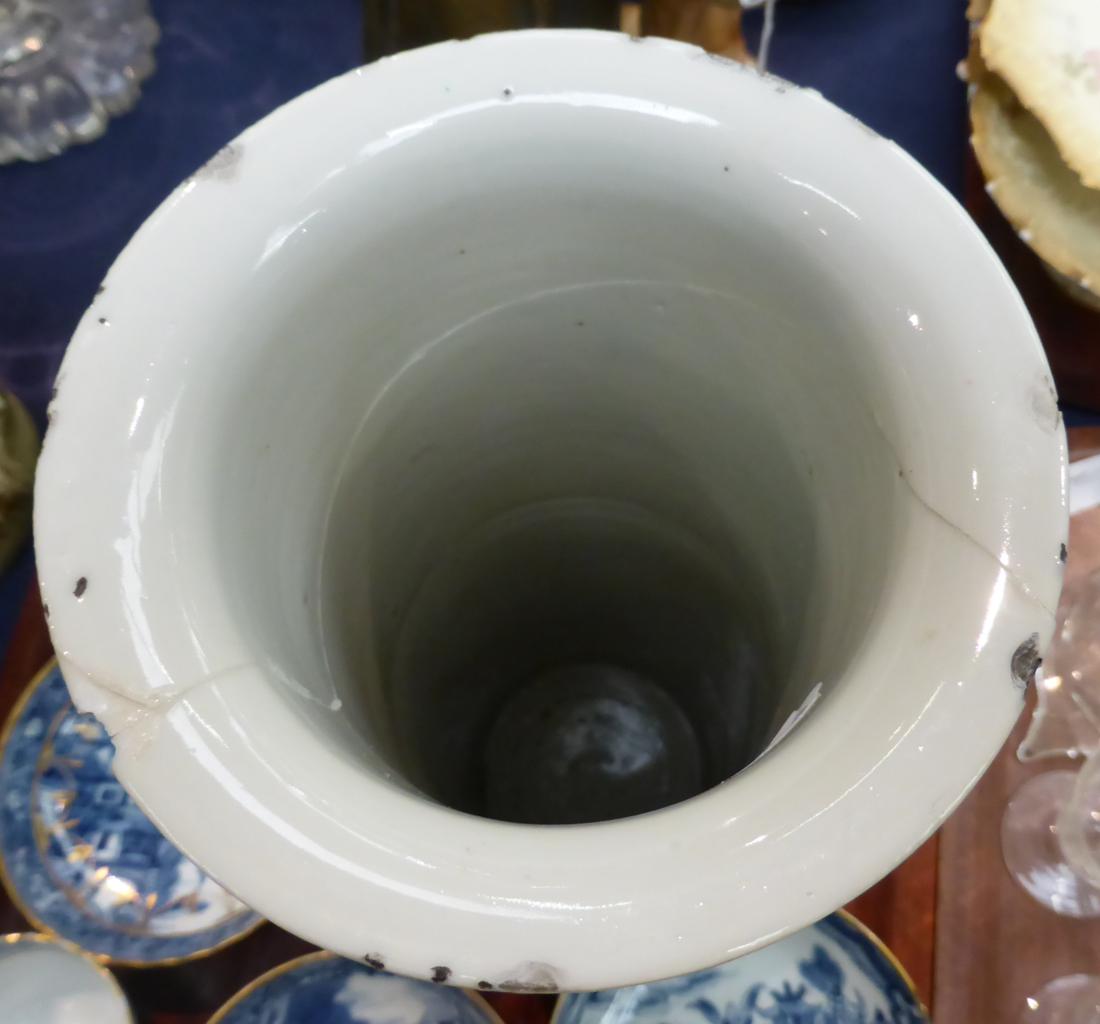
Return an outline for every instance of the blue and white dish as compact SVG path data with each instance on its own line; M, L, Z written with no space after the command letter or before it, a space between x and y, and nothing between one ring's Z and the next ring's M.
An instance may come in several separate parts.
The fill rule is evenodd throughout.
M243 989L211 1017L209 1024L500 1024L499 1018L479 996L458 989L389 974L331 953L313 953L274 968Z
M626 988L562 996L552 1024L743 1024L927 1024L927 1017L908 977L879 940L847 914L837 913L776 943L734 961L690 975Z
M28 688L12 712L0 740L0 877L19 908L37 929L59 936L106 961L129 966L161 966L206 954L252 931L263 920L199 869L156 829L114 778L111 768L115 747L95 718L76 713L57 665L50 665Z

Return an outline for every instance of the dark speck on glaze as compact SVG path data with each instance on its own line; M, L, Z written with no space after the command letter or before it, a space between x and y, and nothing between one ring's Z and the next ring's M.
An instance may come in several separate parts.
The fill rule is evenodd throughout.
M88 583L87 578L82 576L76 582L73 593L77 599L81 599L86 592Z
M1014 652L1011 661L1011 672L1013 680L1021 690L1025 688L1035 672L1042 663L1038 648L1038 633L1033 633L1018 646Z
M445 983L450 977L452 972L450 968L445 966L436 966L431 969L431 981L435 983Z

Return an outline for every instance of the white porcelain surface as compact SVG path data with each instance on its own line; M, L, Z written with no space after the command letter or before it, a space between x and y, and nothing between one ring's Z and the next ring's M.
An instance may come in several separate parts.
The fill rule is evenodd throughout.
M72 947L60 944L36 934L0 935L0 1020L7 1024L131 1024L132 1018L123 993L106 969Z
M1048 369L1019 297L967 215L911 159L818 96L675 43L591 33L497 35L407 53L324 84L250 129L175 192L122 253L76 333L61 370L35 496L39 570L55 647L77 705L100 716L116 740L116 775L172 840L256 911L323 946L413 976L518 989L597 989L679 974L729 959L827 914L891 869L936 828L987 766L1022 707L1022 679L1052 630L1065 532L1063 432ZM568 828L520 826L460 813L422 795L440 747L431 741L398 767L406 731L434 737L482 691L439 707L415 688L488 612L475 600L402 651L399 632L422 596L432 625L430 573L481 531L536 503L579 499L651 513L703 542L717 565L739 565L776 641L775 671L743 749L760 753L800 707L807 711L765 755L721 785L656 813ZM411 682L388 694L377 666L396 663Z

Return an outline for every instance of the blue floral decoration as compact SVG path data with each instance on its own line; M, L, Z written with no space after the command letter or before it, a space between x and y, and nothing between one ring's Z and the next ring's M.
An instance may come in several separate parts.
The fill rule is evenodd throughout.
M9 725L9 736L0 756L0 867L13 897L36 926L118 963L155 964L185 959L209 951L251 931L262 919L214 882L164 838L121 787L111 770L115 747L97 720L73 709L63 678L55 665L30 689Z
M462 990L396 976L375 970L357 962L326 954L310 956L277 969L246 995L213 1017L217 1024L385 1024L492 1024L493 1017Z
M927 1024L927 1019L907 981L864 930L842 915L835 915L758 952L713 969L680 978L623 989L564 996L558 1024L728 1024Z

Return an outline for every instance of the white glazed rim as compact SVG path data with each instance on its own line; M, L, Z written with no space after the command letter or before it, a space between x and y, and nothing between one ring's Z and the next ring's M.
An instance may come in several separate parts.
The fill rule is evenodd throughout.
M1033 634L1046 643L1058 586L1054 552L1066 533L1061 426L1037 437L1033 415L998 441L982 435L982 455L1006 480L1005 501L985 514L990 531L1020 538L1024 556L1008 567L930 509L921 544L905 558L882 618L916 623L923 613L940 631L913 668L910 649L880 629L859 654L844 685L876 699L824 703L783 745L729 782L680 805L637 818L577 827L531 828L474 818L410 797L382 781L360 779L325 749L294 750L337 792L348 786L372 810L368 826L327 818L285 792L285 780L256 749L216 723L218 713L265 713L276 723L290 720L277 704L259 706L266 683L259 669L245 669L224 686L215 678L178 694L154 730L157 698L119 718L116 773L153 820L193 859L264 916L329 949L384 961L387 970L454 983L527 990L607 988L682 973L730 959L826 915L896 865L935 829L991 761L1022 705L1009 668L1013 655ZM854 154L852 177L885 174L923 215L935 213L974 273L972 302L996 310L1002 359L989 360L978 394L994 394L1018 363L1048 381L1043 353L1021 303L985 241L947 193L908 157L814 94L707 59L693 46L592 32L512 33L426 48L345 75L292 102L247 131L238 142L251 164L262 149L274 165L297 157L288 138L328 106L385 92L396 127L405 115L393 83L439 68L462 71L475 53L511 74L533 55L553 61L568 86L571 63L605 64L609 90L658 61L707 87L728 80L735 91L784 94L779 103L796 124L827 123L838 151ZM66 389L59 399L36 490L36 531L42 584L59 659L78 706L98 710L95 688L111 689L71 643L77 626L71 598L81 543L98 537L66 468L92 451L106 465L131 458L124 445L72 402ZM186 219L233 182L188 180L143 226L111 271L112 337L106 356L95 306L82 320L61 370L67 384L141 358L143 338L125 333L126 310L149 302L143 271L166 251L205 259L204 240L187 236ZM975 397L947 392L941 414L967 424ZM103 481L96 502L125 508L126 480ZM951 620L949 604L989 609L978 630L970 617ZM103 623L98 663L109 665L111 623ZM897 685L873 687L885 665L897 675ZM288 890L287 877L311 879L308 894ZM233 835L208 827L211 820L233 821ZM136 395L115 389L111 402L132 403ZM933 767L923 757L926 745L941 756ZM183 786L190 800L171 798Z

